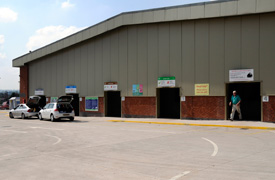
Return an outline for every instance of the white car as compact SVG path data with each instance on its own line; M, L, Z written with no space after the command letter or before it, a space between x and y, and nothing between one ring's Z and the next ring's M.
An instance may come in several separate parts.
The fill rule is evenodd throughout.
M56 119L61 119L66 118L70 119L72 121L74 120L74 116L75 116L74 110L71 104L70 104L73 99L73 97L69 95L65 96L62 96L58 98L57 102L49 103L42 109L39 111L38 116L40 120L46 119L50 119L53 123Z
M19 104L19 105L14 108L15 109L10 110L9 115L10 118L19 117L21 117L23 119L31 117L38 117L38 112L35 111L34 108L31 108L25 104Z

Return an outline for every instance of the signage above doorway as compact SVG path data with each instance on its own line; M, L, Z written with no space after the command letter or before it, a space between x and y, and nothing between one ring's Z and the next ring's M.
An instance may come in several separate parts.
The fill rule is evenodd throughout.
M242 69L238 70L230 70L229 73L229 81L232 82L250 81L254 81L254 69Z
M117 91L118 89L118 83L116 82L105 82L104 85L104 91Z
M176 86L175 77L159 77L158 80L158 87L174 87Z
M44 95L44 90L42 89L36 89L35 91L35 95Z
M74 86L66 86L65 91L66 94L75 93L77 92L77 89L76 88L78 87Z

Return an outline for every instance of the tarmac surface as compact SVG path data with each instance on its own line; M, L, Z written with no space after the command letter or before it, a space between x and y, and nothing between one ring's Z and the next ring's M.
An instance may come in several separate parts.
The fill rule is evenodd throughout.
M40 121L34 118L30 119L9 119L7 111L0 111L0 180L15 180L20 179L33 180L40 179L44 180L53 179L84 180L88 179L97 180L175 180L192 179L196 180L205 179L271 179L275 178L275 123L244 121L223 121L187 120L127 118L93 117L75 117L76 121L61 120L56 122Z

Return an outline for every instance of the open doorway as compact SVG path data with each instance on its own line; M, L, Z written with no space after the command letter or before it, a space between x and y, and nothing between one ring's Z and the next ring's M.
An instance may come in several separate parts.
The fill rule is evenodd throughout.
M180 119L180 88L157 88L157 117L159 118L163 118Z
M230 116L232 108L228 105L230 101L232 94L233 91L236 90L241 99L241 107L242 119L244 120L261 121L261 97L260 93L261 85L259 82L255 82L251 83L231 83L227 84L227 120ZM235 115L234 120L238 120L238 114L236 111Z
M120 91L106 91L104 92L105 106L105 116L108 117L121 117L121 96Z
M75 116L79 116L79 94L66 94L68 95L72 95L73 97L73 101L71 103L72 107L73 106L75 114Z

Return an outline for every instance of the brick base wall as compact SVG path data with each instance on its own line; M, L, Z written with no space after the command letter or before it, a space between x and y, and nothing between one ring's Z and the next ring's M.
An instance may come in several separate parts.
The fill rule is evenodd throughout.
M99 104L98 111L85 111L85 97L82 97L82 101L80 101L80 108L79 115L82 116L100 117L104 117L104 97L99 97L98 99L99 103L98 101Z
M20 103L24 103L24 99L26 103L29 97L29 70L28 65L26 65L21 67L20 68Z
M134 117L155 118L156 116L156 97L126 97L124 102L123 100L122 103L122 117Z
M263 121L266 122L275 122L275 96L270 96L269 98L269 102L263 102Z
M204 119L209 120L213 119L214 120L219 120L217 119L223 120L225 117L225 97L207 96L208 97L200 96L195 96L193 97L186 97L186 101L182 102L181 103L181 111L182 119Z

